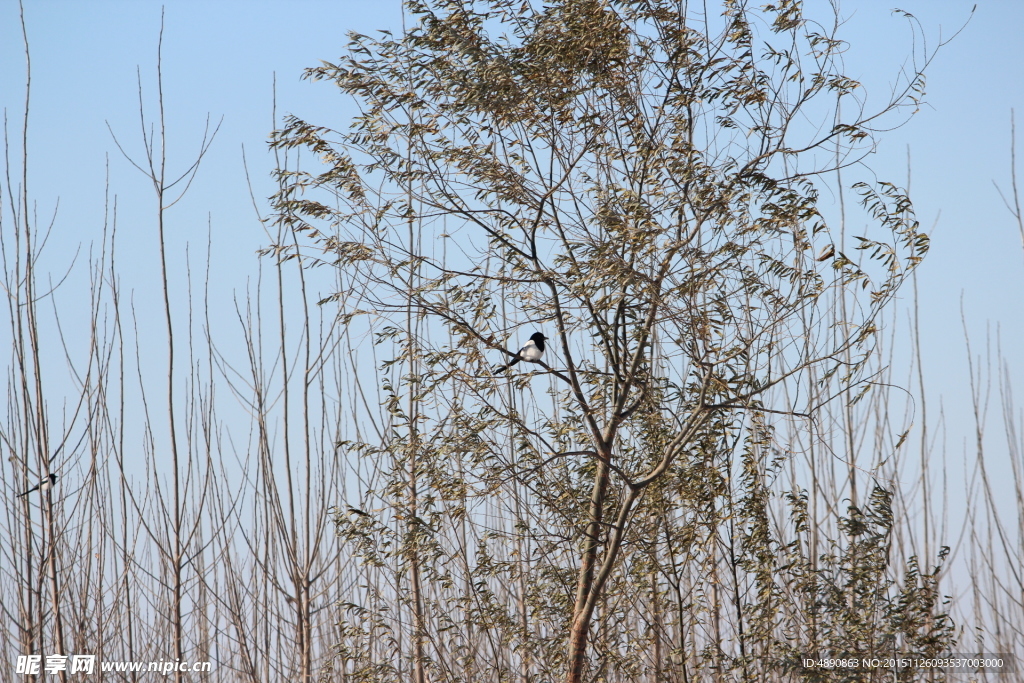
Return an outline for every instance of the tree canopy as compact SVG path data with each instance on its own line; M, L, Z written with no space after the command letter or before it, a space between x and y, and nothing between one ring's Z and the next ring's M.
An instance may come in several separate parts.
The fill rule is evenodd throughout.
M888 100L869 110L860 84L843 73L839 18L815 23L794 0L759 6L728 0L714 11L669 0L567 0L538 3L491 0L484 2L407 2L410 27L400 35L353 36L347 55L306 72L309 79L330 81L361 106L349 129L333 128L290 117L272 144L313 151L323 166L312 170L280 169L279 217L340 270L341 287L327 299L352 326L362 319L393 352L380 370L389 420L379 439L345 445L390 467L387 485L362 492L377 514L341 513L341 530L370 564L398 560L391 591L370 587L356 600L340 656L356 680L398 680L401 664L380 654L397 636L392 603L410 611L414 680L632 680L644 670L659 680L689 680L686 672L776 670L794 651L831 644L819 607L833 616L864 609L863 632L924 646L925 621L880 624L878 551L885 544L889 493L878 487L865 505L853 498L859 543L837 546L834 567L877 591L850 602L828 596L812 548L782 538L770 514L770 482L785 457L774 424L805 427L832 397L853 401L872 351L879 315L929 246L903 191L891 182L857 182L880 127L899 124L919 104L924 82L920 70L900 78ZM842 169L864 210L865 233L848 239L820 198ZM548 334L548 352L537 364L521 363L508 376L493 371L536 330ZM913 564L915 594L931 620L935 597ZM800 519L801 492L789 492L793 519ZM859 630L844 647L873 647ZM804 612L783 605L802 589ZM315 258L283 243L276 253Z

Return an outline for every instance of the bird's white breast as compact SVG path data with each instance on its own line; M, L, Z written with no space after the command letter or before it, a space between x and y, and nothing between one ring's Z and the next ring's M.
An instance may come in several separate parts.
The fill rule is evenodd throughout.
M536 361L540 359L542 355L542 352L533 341L529 341L524 345L519 354L522 359L528 361Z

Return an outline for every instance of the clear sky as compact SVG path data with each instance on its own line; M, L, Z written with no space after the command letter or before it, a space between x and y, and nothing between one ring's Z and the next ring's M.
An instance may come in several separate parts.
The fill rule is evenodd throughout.
M907 125L882 137L878 155L867 162L881 178L905 184L908 145L912 159L912 195L920 219L933 235L932 250L919 273L927 390L934 406L941 396L947 417L950 456L960 456L964 443L972 441L965 344L960 315L961 300L977 349L984 346L986 330L999 328L1013 383L1024 392L1024 305L1024 252L1016 226L992 184L1010 188L1010 109L1017 109L1024 158L1024 1L981 0L971 18L972 3L955 0L860 0L844 4L849 74L864 81L870 98L880 100L912 49L909 23L891 10L896 5L916 16L929 51L971 19L957 38L941 49L928 70L927 104ZM224 123L188 197L170 213L171 250L182 254L186 241L201 261L210 227L214 268L213 307L227 306L255 271L256 249L267 242L252 207L241 162L244 145L260 210L274 187L268 175L274 164L265 142L273 126L272 87L276 73L278 113L294 112L316 123L342 128L355 110L327 84L299 81L302 69L342 55L348 31L400 30L401 12L396 0L354 1L171 0L166 3L163 68L172 174L195 156L207 115ZM136 70L140 70L147 111L154 115L155 65L162 4L145 0L25 0L25 12L32 57L32 111L30 127L31 190L43 216L60 200L53 240L42 266L57 275L69 267L75 246L97 242L102 228L106 158L110 158L110 188L119 201L120 263L125 285L135 289L140 309L160 304L147 282L157 265L152 228L153 194L142 177L119 154L106 127L108 123L131 154L141 153ZM0 100L12 129L23 108L24 60L17 1L3 0L0 4Z

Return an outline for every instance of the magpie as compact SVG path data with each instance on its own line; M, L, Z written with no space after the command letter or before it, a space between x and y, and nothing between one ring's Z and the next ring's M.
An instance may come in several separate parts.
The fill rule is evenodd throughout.
M540 360L544 353L546 337L540 332L535 332L521 349L517 352L516 357L512 359L509 363L496 369L496 372L504 372L512 366L523 360L530 362L536 362Z
M38 490L43 491L50 489L55 483L57 479L57 474L51 473L48 477L43 479L33 487L18 496L19 497L26 496L31 493Z

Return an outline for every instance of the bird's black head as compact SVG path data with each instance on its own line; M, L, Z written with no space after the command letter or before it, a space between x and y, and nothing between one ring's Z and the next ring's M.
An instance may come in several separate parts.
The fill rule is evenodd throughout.
M542 351L544 348L544 342L548 339L540 332L535 332L530 338L531 342L532 340Z

